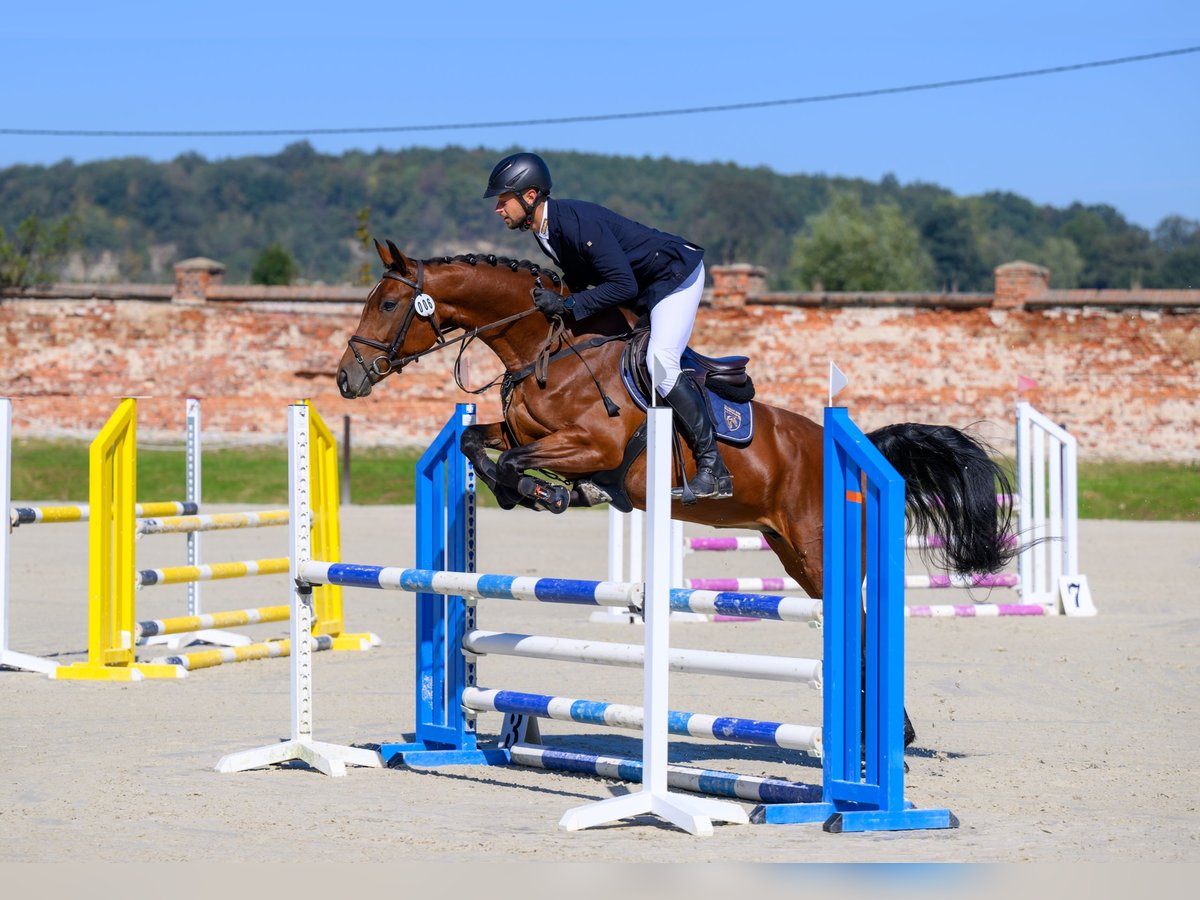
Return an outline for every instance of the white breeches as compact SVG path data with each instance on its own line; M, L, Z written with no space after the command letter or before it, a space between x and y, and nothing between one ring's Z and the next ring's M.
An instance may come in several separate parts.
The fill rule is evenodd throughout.
M651 332L647 348L647 364L651 380L660 396L665 396L673 388L680 374L680 358L690 339L704 286L704 266L702 261L687 279L673 292L658 302L650 312ZM655 360L663 371L662 377L655 378Z

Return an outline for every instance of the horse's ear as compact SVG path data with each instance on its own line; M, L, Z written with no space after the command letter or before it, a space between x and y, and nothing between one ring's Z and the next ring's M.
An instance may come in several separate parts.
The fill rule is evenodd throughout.
M377 252L386 269L398 272L402 275L407 275L409 267L409 261L390 239L386 241L386 246L375 239L374 241Z
M397 270L401 275L407 275L409 266L408 265L409 261L390 239L386 242L392 258L391 266Z
M374 243L378 254L386 269L392 266L392 258L387 248L380 243L378 239L374 239Z

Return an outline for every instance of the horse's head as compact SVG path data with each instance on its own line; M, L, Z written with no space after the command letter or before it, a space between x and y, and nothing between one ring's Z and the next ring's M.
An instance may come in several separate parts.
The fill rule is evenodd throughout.
M477 330L480 338L507 362L522 355L524 349L509 345L536 332L544 338L547 325L532 303L531 291L541 271L535 266L497 258L469 256L429 263L408 258L389 240L385 245L374 242L386 271L367 297L358 326L339 364L336 381L344 398L365 397L379 381L437 345L446 343L445 333L454 329ZM559 276L543 272L557 289L561 284ZM530 315L539 324L531 326Z
M385 267L384 274L368 295L356 330L339 364L336 383L345 398L367 396L375 384L387 375L402 368L407 356L433 345L439 337L439 329L433 318L434 302L426 292L424 264L407 258L389 239L385 247L376 239L375 246Z

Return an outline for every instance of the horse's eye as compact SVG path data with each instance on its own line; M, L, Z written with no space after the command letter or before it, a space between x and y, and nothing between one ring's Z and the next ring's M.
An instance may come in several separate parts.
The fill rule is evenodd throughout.
M397 307L397 302L392 300L385 300L381 305L382 311L387 312L393 311Z

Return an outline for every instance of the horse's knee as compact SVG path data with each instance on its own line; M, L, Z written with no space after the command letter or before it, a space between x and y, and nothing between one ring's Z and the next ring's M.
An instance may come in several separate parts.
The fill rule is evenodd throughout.
M482 429L478 426L468 426L463 432L460 438L460 449L464 456L470 459L476 458L476 455L484 449L485 445Z
M507 483L514 484L525 468L519 461L520 455L517 447L500 453L496 461L497 471L499 478Z

